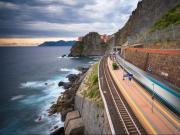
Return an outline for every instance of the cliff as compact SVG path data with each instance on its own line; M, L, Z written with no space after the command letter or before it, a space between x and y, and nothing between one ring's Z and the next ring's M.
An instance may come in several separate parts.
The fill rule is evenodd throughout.
M78 130L81 129L81 133L83 129L83 133L86 134L90 134L88 135L95 134L109 134L111 133L106 114L100 94L98 83L98 64L95 64L89 69L86 75L76 93L75 99L74 106L75 111L67 114L67 116L65 122L65 134L68 133L73 133ZM73 123L79 123L77 124L82 126L77 128L77 126Z
M69 56L81 56L98 55L102 55L104 54L106 50L110 50L114 45L119 46L126 42L127 41L130 43L137 39L139 36L144 35L151 30L158 20L160 20L162 16L167 14L168 10L174 7L179 4L180 4L179 0L143 0L138 3L138 4L136 9L134 10L126 23L123 28L122 28L115 33L113 34L115 35L113 38L108 38L108 41L106 43L101 39L101 35L95 32L91 32L85 36L80 41L76 42L75 46L72 47L71 52ZM153 35L156 39L156 33L148 36L151 38ZM145 40L147 40L145 35ZM174 39L174 37L171 38ZM162 32L165 33L167 32ZM111 40L110 42L109 39Z
M139 2L136 9L132 13L132 14L127 22L124 27L117 32L115 34L115 42L117 46L121 45L127 41L127 40L131 40L138 34L140 34L148 31L155 23L157 21L171 8L172 8L178 4L179 2L180 4L179 0L143 0Z
M83 37L82 38L80 41L76 42L76 43L71 49L71 54L70 52L69 56L88 56L99 55L103 55L105 53L107 45L101 38L101 34L100 36L99 34L95 32L91 32L89 33Z
M58 41L51 41L45 42L39 45L39 47L50 46L72 46L77 42L75 41L67 41L62 40Z
M101 97L98 84L98 64L96 64L91 67L82 83L79 88L76 94L75 101L75 109L79 111L81 115L85 127L84 130L84 134L109 134L110 132L109 124L108 123L106 114Z

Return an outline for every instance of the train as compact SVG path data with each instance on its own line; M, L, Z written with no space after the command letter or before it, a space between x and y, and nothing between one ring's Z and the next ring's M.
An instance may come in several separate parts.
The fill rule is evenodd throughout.
M145 87L147 91L151 94L152 94L152 99L155 98L159 100L162 103L168 108L172 111L179 116L180 116L180 93L159 80L158 80L154 78L148 73L142 70L130 63L126 61L120 56L117 53L115 56L117 63L118 61L119 66L123 67L126 71L127 72L133 75L133 78L138 82L144 87Z

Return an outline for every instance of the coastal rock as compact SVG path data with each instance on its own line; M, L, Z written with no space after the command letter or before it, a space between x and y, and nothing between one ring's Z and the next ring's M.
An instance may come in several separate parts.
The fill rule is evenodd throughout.
M50 135L64 135L64 127L62 127L58 129L51 133Z
M58 127L59 126L54 126L54 129L57 129Z
M84 77L84 73L82 73L77 75L75 74L71 74L66 77L68 78L70 82L59 82L58 86L63 86L66 90L60 94L63 94L59 96L56 102L57 103L52 104L49 110L48 109L49 115L49 116L53 115L55 113L61 113L62 122L63 121L64 121L68 112L73 111L74 107L74 100L76 92L78 89L81 82ZM84 68L83 70L85 70Z
M70 89L68 88L72 87L72 83L68 82L64 82L60 81L58 84L59 87L63 86L65 90L66 89Z
M69 78L67 79L71 82L75 82L76 79L78 79L79 75L74 74L70 74L65 78Z
M59 88L61 86L63 86L64 82L62 81L61 80L58 84Z
M62 57L66 57L66 54L63 54Z
M86 56L103 55L105 53L107 45L101 37L101 35L96 32L91 32L82 37L82 40L81 41L77 41L75 45L71 48L71 51L69 55L70 56L74 57L79 56Z
M77 69L83 73L86 73L88 71L89 67L78 67Z

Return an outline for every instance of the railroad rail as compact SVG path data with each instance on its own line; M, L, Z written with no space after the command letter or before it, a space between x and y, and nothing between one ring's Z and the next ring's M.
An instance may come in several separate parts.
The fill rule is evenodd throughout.
M144 134L146 133L144 129L135 116L120 92L114 81L115 80L113 80L107 65L107 60L105 56L100 62L99 66L101 70L99 71L100 76L102 76L100 80L100 84L102 89L104 89L106 86L106 89L103 93L107 103L108 109L109 107L110 116L112 120L112 125L113 123L114 129L116 134L140 134L138 135ZM110 112L112 112L112 108L114 109L113 113ZM120 129L121 129L121 131L117 131Z

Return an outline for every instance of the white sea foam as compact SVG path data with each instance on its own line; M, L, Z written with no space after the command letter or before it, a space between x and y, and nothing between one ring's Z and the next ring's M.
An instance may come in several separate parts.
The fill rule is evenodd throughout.
M80 57L67 57L73 59L78 59Z
M74 69L62 68L61 67L60 71L65 72L69 72L69 74L79 74L81 72L78 70Z
M94 64L96 62L94 61L91 61L87 63L91 64Z
M12 101L20 99L24 97L26 95L16 95L18 96L13 96L11 99Z
M65 57L60 56L56 58L60 59L65 58L69 58L71 57L63 56Z
M54 130L54 126L59 125L57 126L61 127L63 126L63 122L61 122L61 118L59 114L53 114L52 116L48 116L48 110L52 104L52 102L56 102L58 97L59 97L64 90L63 88L58 86L58 83L61 81L67 82L69 81L67 77L66 79L66 75L72 73L79 73L79 71L74 69L61 69L65 72L66 70L67 72L68 73L60 76L55 76L49 80L39 81L31 81L23 83L21 83L21 88L25 88L32 89L37 88L42 92L39 94L37 94L26 96L27 97L22 99L21 98L20 103L27 105L25 106L34 106L38 105L38 106L40 110L38 114L34 117L34 121L38 123L42 126L47 126L47 122L49 126L50 125L47 130L48 134Z
M73 57L63 56L65 57L60 56L56 58L59 58L57 59L67 58L72 59L76 59L80 57Z
M20 88L44 88L51 87L55 85L56 85L57 82L54 80L47 80L45 81L31 81L23 83L20 84ZM62 78L58 79L61 80L61 79Z
M32 81L30 82L21 83L20 85L20 88L35 88L46 87L45 84L45 82L41 81Z
M31 82L21 83L21 88L27 88L32 89L37 88L42 90L43 94L41 95L33 95L29 96L26 98L20 101L23 103L26 104L31 104L40 103L44 101L49 102L53 101L51 100L56 100L58 97L60 93L64 91L64 89L58 86L58 83L61 81L67 82L69 81L67 77L66 79L65 76L60 76L58 77L58 76L51 79L52 80L40 81L35 81Z

